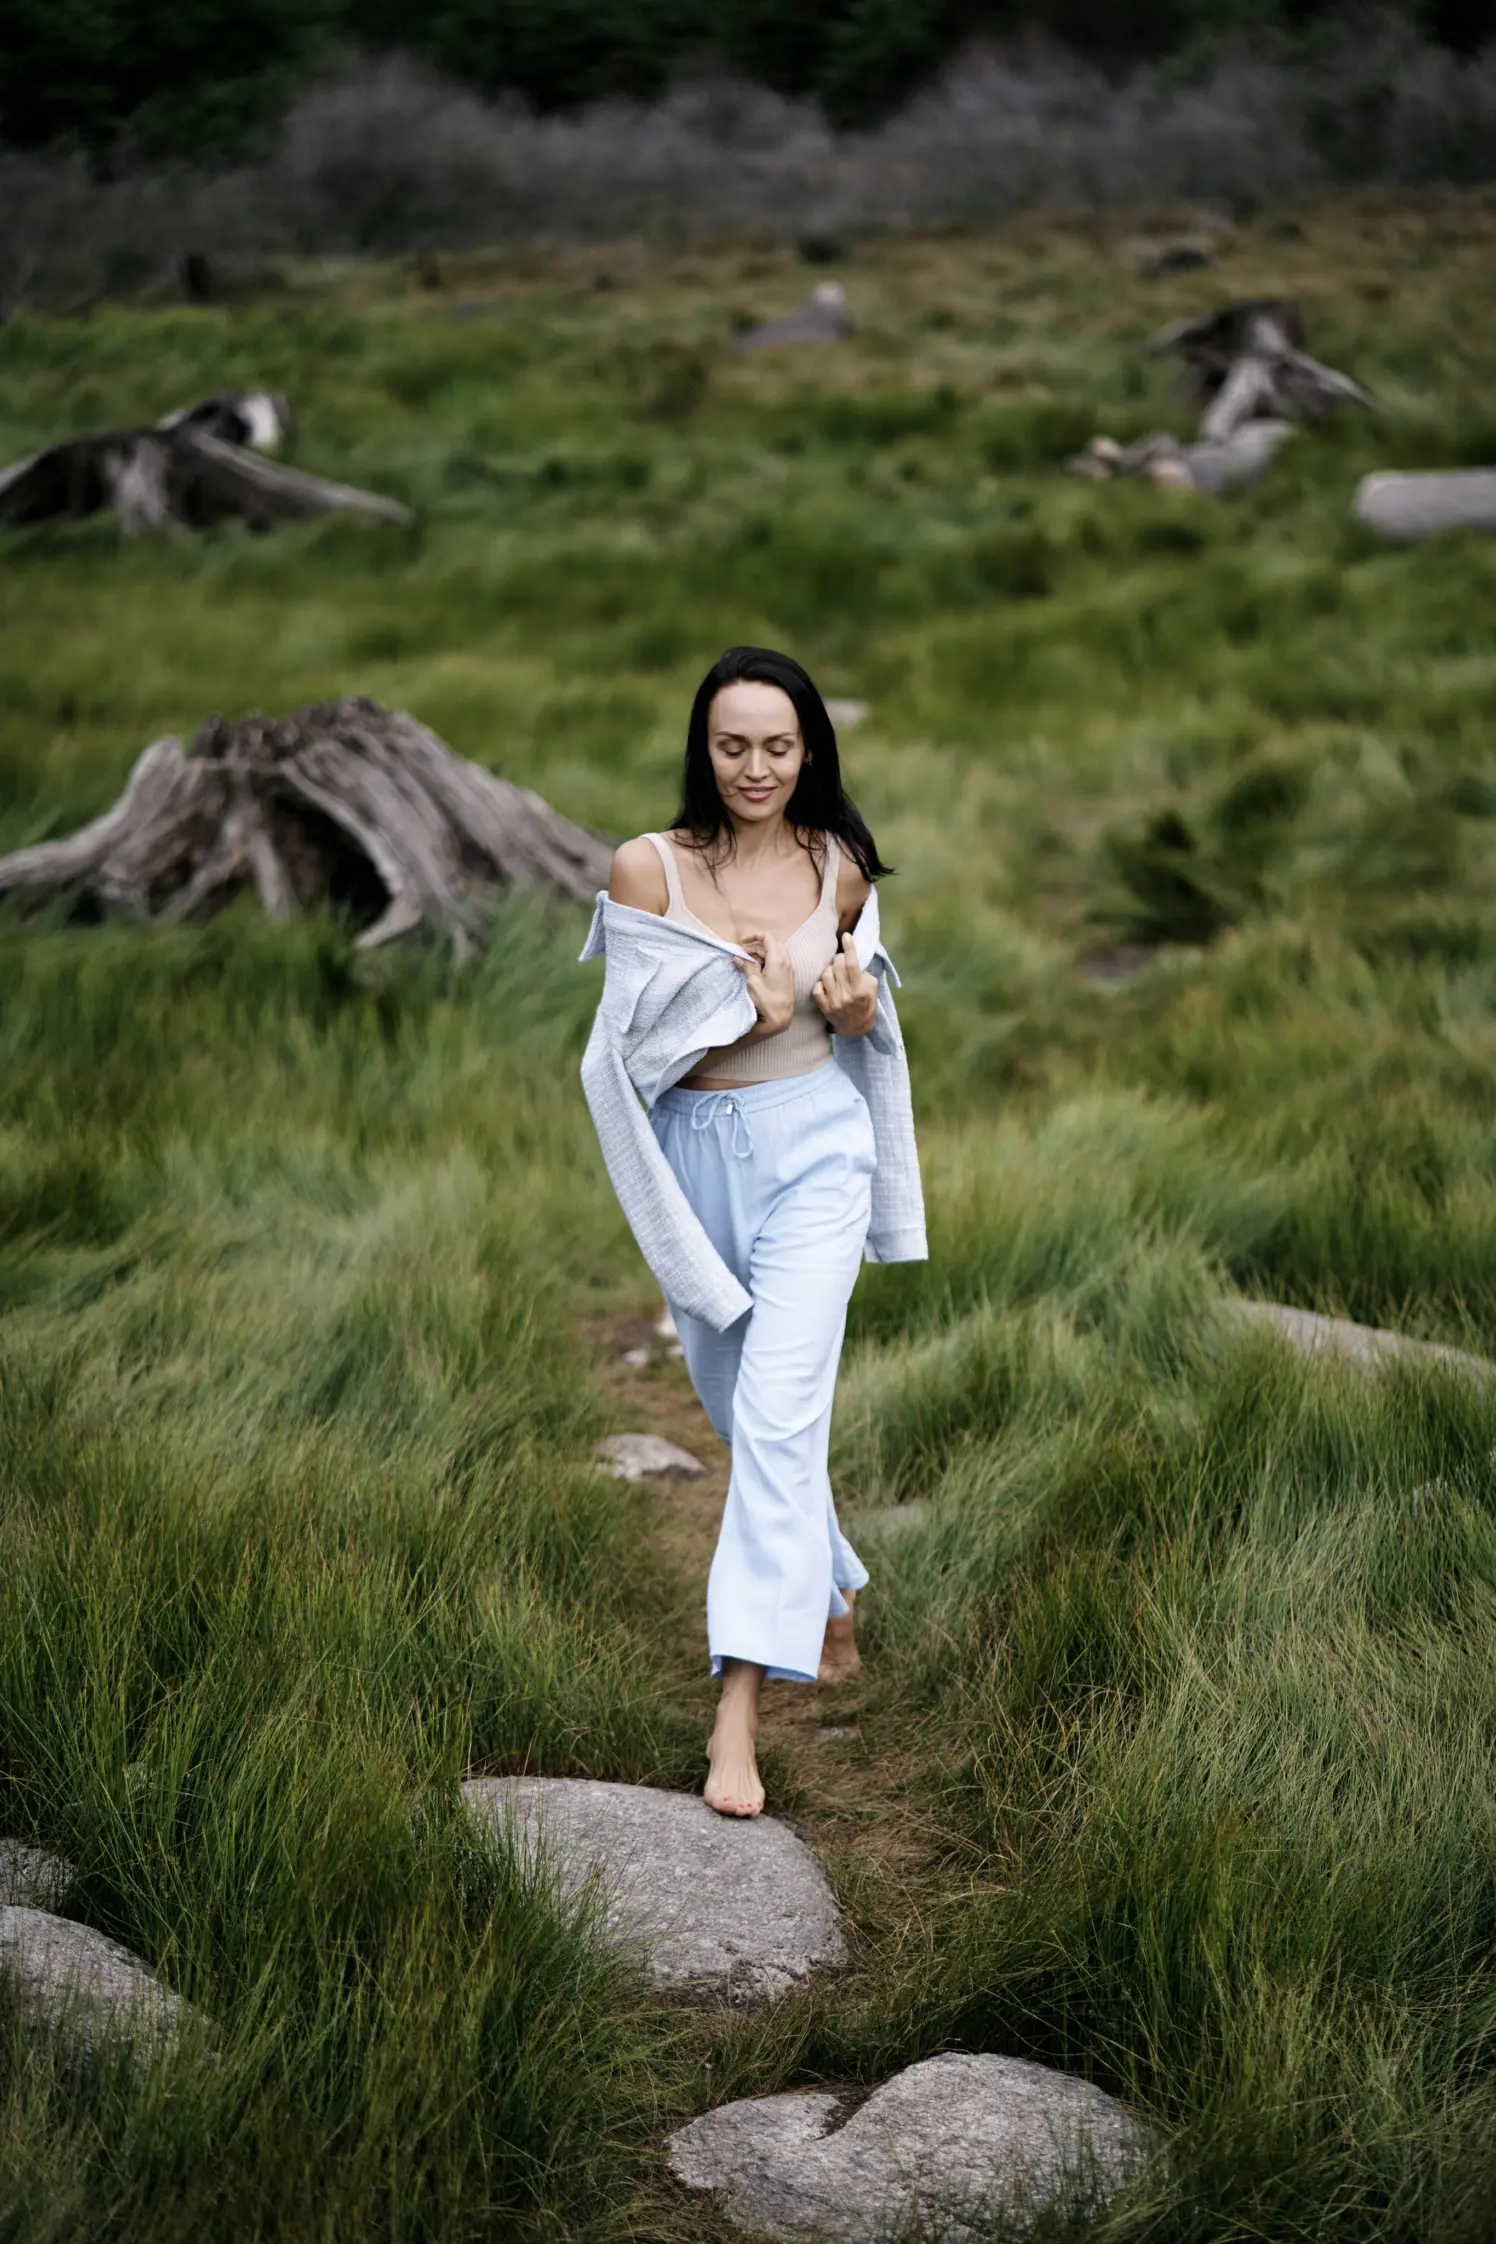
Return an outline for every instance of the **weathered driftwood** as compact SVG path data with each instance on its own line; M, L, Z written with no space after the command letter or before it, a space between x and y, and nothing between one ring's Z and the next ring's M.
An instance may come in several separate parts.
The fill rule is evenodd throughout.
M111 506L126 532L172 526L200 528L233 516L259 527L339 510L404 525L412 519L409 509L376 495L318 478L259 457L256 449L277 445L293 426L286 400L266 392L223 393L173 413L154 426L111 430L57 444L0 471L0 526L88 516Z
M855 331L855 322L848 307L844 287L835 281L818 284L797 310L777 320L750 329L735 338L730 348L739 354L769 349L826 344L848 339Z
M1199 318L1173 323L1152 340L1150 351L1176 350L1186 363L1186 394L1204 405L1198 440L1185 445L1166 432L1157 432L1124 447L1105 435L1094 438L1085 451L1065 463L1067 472L1090 481L1134 473L1163 486L1217 494L1254 484L1263 478L1280 444L1297 423L1317 420L1345 401L1371 406L1371 397L1348 377L1306 355L1299 309L1291 299L1256 299L1237 303Z
M159 740L143 751L116 806L73 836L0 857L0 896L67 903L77 916L183 917L208 914L251 883L273 919L326 901L347 910L363 925L359 944L368 948L423 926L447 930L463 951L508 887L535 884L587 901L607 880L611 845L563 817L537 796L459 757L428 729L365 698L301 709L282 719L206 720L189 755L173 737Z
M1164 488L1195 489L1214 495L1255 484L1263 478L1281 441L1294 432L1288 422L1260 420L1243 423L1228 439L1181 444L1168 432L1158 432L1124 447L1106 436L1095 437L1085 451L1066 463L1066 472L1084 480L1099 481L1122 475L1138 475Z
M1368 393L1347 376L1306 355L1299 306L1291 299L1263 298L1234 303L1208 315L1171 324L1151 341L1150 352L1174 351L1185 361L1188 394L1204 405L1199 435L1207 441L1222 442L1250 420L1314 421L1347 401L1370 407L1373 402Z
M1389 538L1403 543L1447 531L1469 529L1496 535L1496 468L1431 472L1379 471L1363 478L1356 493L1353 512L1359 521Z

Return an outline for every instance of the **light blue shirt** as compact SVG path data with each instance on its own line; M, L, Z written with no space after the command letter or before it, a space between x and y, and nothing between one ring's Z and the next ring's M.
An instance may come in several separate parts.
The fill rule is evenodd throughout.
M757 1014L736 960L748 955L735 943L611 900L601 892L581 962L605 956L604 989L582 1065L582 1081L612 1183L642 1254L668 1299L721 1332L749 1311L752 1299L717 1254L656 1142L646 1110L694 1070L708 1051L736 1042L752 1029ZM880 939L877 892L868 898L852 933L858 961L879 983L876 1022L867 1037L832 1039L833 1056L868 1104L878 1153L865 1258L873 1263L924 1260L928 1251L907 1064L892 993L899 980Z

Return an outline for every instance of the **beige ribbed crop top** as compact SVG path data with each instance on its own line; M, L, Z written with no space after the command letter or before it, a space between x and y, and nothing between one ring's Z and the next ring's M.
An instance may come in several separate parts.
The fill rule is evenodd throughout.
M724 1082L747 1084L782 1079L813 1071L830 1058L831 1030L812 997L815 984L839 949L837 894L840 847L836 837L827 834L820 900L815 910L785 942L794 973L795 1009L790 1024L780 1032L734 1049L721 1049L706 1056L695 1071ZM651 832L646 838L656 847L664 869L668 894L665 917L722 940L720 935L691 912L685 901L674 849L665 835Z

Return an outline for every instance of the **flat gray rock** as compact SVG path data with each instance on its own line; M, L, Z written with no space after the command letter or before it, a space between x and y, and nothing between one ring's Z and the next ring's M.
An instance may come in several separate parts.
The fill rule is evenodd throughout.
M1224 1303L1229 1314L1244 1323L1275 1332L1294 1350L1311 1355L1327 1355L1364 1364L1370 1369L1385 1370L1397 1364L1438 1366L1482 1386L1496 1376L1496 1364L1473 1354L1436 1343L1421 1341L1344 1319L1332 1318L1286 1305L1236 1299Z
M929 2244L976 2240L999 2211L1020 2229L1056 2201L1094 2206L1112 2195L1140 2165L1149 2148L1149 2131L1133 2113L1088 2082L1027 2061L992 2055L945 2055L910 2067L875 2092L841 2126L842 2098L824 2092L784 2094L725 2105L676 2131L665 2147L670 2170L688 2189L720 2191L733 2222L777 2239L815 2238L828 2244L889 2244L915 2233Z
M617 1940L638 1950L647 1976L660 1988L722 1992L743 2003L775 1997L819 1969L845 1963L846 1951L838 1909L820 1863L786 1826L767 1816L742 1820L717 1816L698 1796L585 1779L505 1778L470 1780L462 1792L473 1812L501 1829L511 1820L528 1857L539 1849L553 1863L564 1891L578 1894L596 1878L605 1897L606 1920Z
M650 1477L678 1478L703 1475L708 1469L690 1453L657 1435L633 1433L610 1436L599 1443L597 1454L606 1469L617 1477L634 1480Z
M1496 535L1496 468L1421 472L1383 471L1363 477L1356 493L1353 510L1358 521L1396 542L1404 542L1463 528Z
M0 1975L19 1998L22 2009L38 2028L58 2032L87 2052L102 2033L124 2033L162 2046L176 2041L192 2009L125 1947L92 1929L29 1906L0 1906Z
M17 1840L0 1837L0 1907L16 1906L56 1911L73 1885L76 1876L70 1864L45 1850Z

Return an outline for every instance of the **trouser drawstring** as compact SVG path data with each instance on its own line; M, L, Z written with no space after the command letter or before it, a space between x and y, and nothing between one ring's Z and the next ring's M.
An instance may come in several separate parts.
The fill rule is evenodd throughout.
M690 1117L692 1130L704 1130L724 1114L731 1117L730 1151L739 1159L751 1158L753 1150L752 1135L741 1102L728 1092L707 1093L693 1102Z

